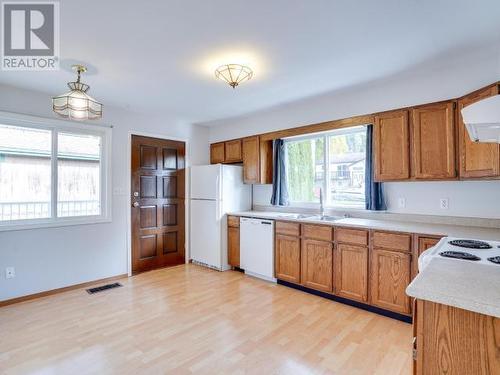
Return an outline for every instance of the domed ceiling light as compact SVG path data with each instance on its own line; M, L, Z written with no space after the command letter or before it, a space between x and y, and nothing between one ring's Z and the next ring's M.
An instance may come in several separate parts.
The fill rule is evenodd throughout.
M74 82L68 82L67 86L72 90L60 96L52 97L53 111L61 117L77 120L91 120L100 119L102 116L102 104L98 102L87 94L87 92L90 88L89 86L81 82L81 74L87 71L87 67L80 65L73 65L71 68L77 72L77 80Z
M220 79L228 83L233 89L241 83L247 81L251 79L253 75L253 71L247 66L242 65L238 64L226 64L220 66L215 70L215 74L216 78Z

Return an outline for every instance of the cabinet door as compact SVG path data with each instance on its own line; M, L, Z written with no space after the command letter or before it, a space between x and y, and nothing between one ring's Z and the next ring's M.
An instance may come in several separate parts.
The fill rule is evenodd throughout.
M396 111L375 116L374 137L374 147L375 179L378 181L389 181L410 179L410 166L409 157L410 153L409 140L409 124L408 111L404 110L402 111Z
M243 165L244 183L249 184L256 184L260 183L260 152L259 137L257 136L252 137L244 138L242 142L243 161Z
M373 305L396 312L406 314L410 314L410 298L406 295L405 291L410 281L410 254L394 251L390 251L373 248L371 256L371 301Z
M291 236L277 234L275 241L275 277L278 279L298 284L300 283L300 275L301 271L300 266L301 259L300 258L300 238Z
M339 296L362 302L367 302L368 298L368 248L362 246L358 246L343 244L338 244L336 250L334 263L335 267L335 293Z
M242 143L240 139L236 140L234 140L225 142L225 162L228 163L232 163L241 162L242 160Z
M211 164L224 163L225 159L225 147L224 142L220 143L211 144L210 147L210 162Z
M434 246L439 242L440 238L441 237L429 237L419 236L417 240L416 247L414 255L415 255L412 260L412 280L418 273L418 257L426 250Z
M240 267L240 231L238 227L228 227L228 262L230 266L236 267Z
M435 104L419 107L412 109L413 156L413 165L414 177L417 179L450 179L456 177L454 110L454 102L447 102L445 103Z
M307 287L321 291L328 292L332 292L333 288L333 246L331 242L304 239L302 242L301 255L301 262L302 270L301 274L302 284Z
M461 178L470 178L495 177L500 175L500 170L499 145L495 143L476 143L471 140L462 119L461 110L465 107L478 101L494 95L498 94L498 86L496 85L482 91L474 93L458 100L458 120L459 142L459 169Z

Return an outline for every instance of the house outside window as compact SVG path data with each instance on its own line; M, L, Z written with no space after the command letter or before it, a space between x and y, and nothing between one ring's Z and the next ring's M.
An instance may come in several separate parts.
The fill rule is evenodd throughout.
M285 139L285 156L288 186L291 205L306 205L319 203L319 196L320 188L323 189L326 205L333 207L364 208L365 204L365 174L366 152L366 126L358 126L323 133Z
M50 226L110 221L110 169L109 160L111 140L111 129L107 128L57 120L39 119L30 117L0 113L0 230L19 229L26 227Z

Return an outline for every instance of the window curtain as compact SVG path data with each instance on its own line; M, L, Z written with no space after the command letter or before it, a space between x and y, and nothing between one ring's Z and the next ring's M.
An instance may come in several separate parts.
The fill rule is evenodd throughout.
M277 139L273 141L273 182L272 191L271 204L277 206L285 206L289 204L286 176L285 161L285 147L283 139Z
M365 201L367 210L373 210L377 211L382 210L386 210L386 206L384 198L383 189L382 183L374 181L373 149L373 125L367 125L366 150L366 158L365 181Z

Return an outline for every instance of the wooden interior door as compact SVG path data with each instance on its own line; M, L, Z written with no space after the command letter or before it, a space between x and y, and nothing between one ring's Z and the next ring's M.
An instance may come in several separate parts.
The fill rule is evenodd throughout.
M138 136L132 136L131 169L132 202L131 215L132 247L132 272L137 273L167 266L182 264L185 260L185 142L167 140Z
M495 177L500 175L500 159L499 154L500 146L495 143L478 143L471 140L462 119L461 110L465 107L481 100L498 94L499 90L499 86L495 85L485 90L473 93L465 97L458 100L458 113L459 145L459 168L461 178L472 178Z

